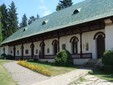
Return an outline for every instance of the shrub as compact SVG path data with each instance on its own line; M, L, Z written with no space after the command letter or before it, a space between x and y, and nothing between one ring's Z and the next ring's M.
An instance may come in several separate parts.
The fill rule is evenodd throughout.
M43 66L33 65L29 63L28 63L25 61L19 61L18 64L25 67L29 69L37 72L47 76L51 76L51 71L50 71Z
M104 55L102 58L102 63L105 65L112 65L113 67L113 51L106 51L105 50Z
M5 59L6 58L6 54L1 54L0 60L1 59Z
M104 68L103 66L104 71L108 72L112 72L113 68L113 51L106 51L105 50L104 55L102 58L102 62L104 66Z
M58 65L68 66L73 64L73 60L71 54L70 55L69 51L65 50L62 50L62 51L58 53L56 58L55 59L55 64Z
M15 59L15 57L11 55L6 55L6 59L11 59L11 60Z

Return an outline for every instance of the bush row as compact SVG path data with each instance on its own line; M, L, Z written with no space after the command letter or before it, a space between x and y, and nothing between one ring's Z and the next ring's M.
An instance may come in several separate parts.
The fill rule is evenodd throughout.
M11 55L1 54L0 59L8 59L12 60L16 58L15 57Z
M33 65L25 61L18 61L18 64L25 67L29 69L37 72L47 76L51 76L51 72L43 66Z

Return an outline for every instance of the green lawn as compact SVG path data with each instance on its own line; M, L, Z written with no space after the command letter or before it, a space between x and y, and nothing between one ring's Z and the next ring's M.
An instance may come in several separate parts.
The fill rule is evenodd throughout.
M15 81L13 80L12 80L11 76L3 66L4 63L9 62L11 61L7 60L1 60L0 58L0 85L17 85Z
M51 71L52 75L50 76L53 76L66 73L76 69L76 67L74 66L67 67L61 66L55 66L55 65L51 63L47 63L35 62L27 62L34 65L43 66L47 69Z
M105 73L105 72L98 69L94 69L96 70L93 70L89 73L96 76L100 78L108 81L113 82L113 73Z

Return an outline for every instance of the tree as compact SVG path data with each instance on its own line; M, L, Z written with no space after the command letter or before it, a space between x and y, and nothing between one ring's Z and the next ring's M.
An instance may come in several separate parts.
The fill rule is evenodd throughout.
M25 13L22 18L22 22L20 24L20 28L27 26L27 18Z
M9 33L8 36L10 36L10 35L18 30L18 20L17 16L16 9L14 2L12 1L11 5L9 7L9 12L8 10L9 19L8 17L9 23L8 27L9 29L8 28Z
M1 43L3 39L2 32L2 25L1 20L0 23L0 43ZM1 11L0 13L0 21L2 16L1 15Z
M8 36L8 22L9 24L8 19L8 11L5 4L3 4L0 6L1 18L2 30L3 36L3 40L7 38Z
M28 25L29 25L36 20L39 19L39 16L38 13L36 18L33 16L32 15L28 21Z
M72 5L73 4L72 0L59 0L59 2L56 8L56 11L58 11L68 7Z

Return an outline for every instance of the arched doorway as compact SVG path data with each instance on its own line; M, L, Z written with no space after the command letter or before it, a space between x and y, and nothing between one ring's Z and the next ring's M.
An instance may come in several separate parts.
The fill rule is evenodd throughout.
M53 48L53 54L56 55L58 51L58 42L59 41L55 40L52 42Z
M101 58L102 57L104 52L105 52L105 34L103 32L100 32L96 33L96 34L94 38L96 41L96 48L97 54L97 58Z
M43 60L45 53L45 44L43 40L40 44L40 49L39 58L42 58Z
M34 45L33 42L30 46L31 50L31 56L33 59L34 55Z
M24 55L24 47L22 43L21 50L21 59L23 59Z
M73 36L70 40L71 46L72 54L78 54L78 43L79 39L75 36Z

